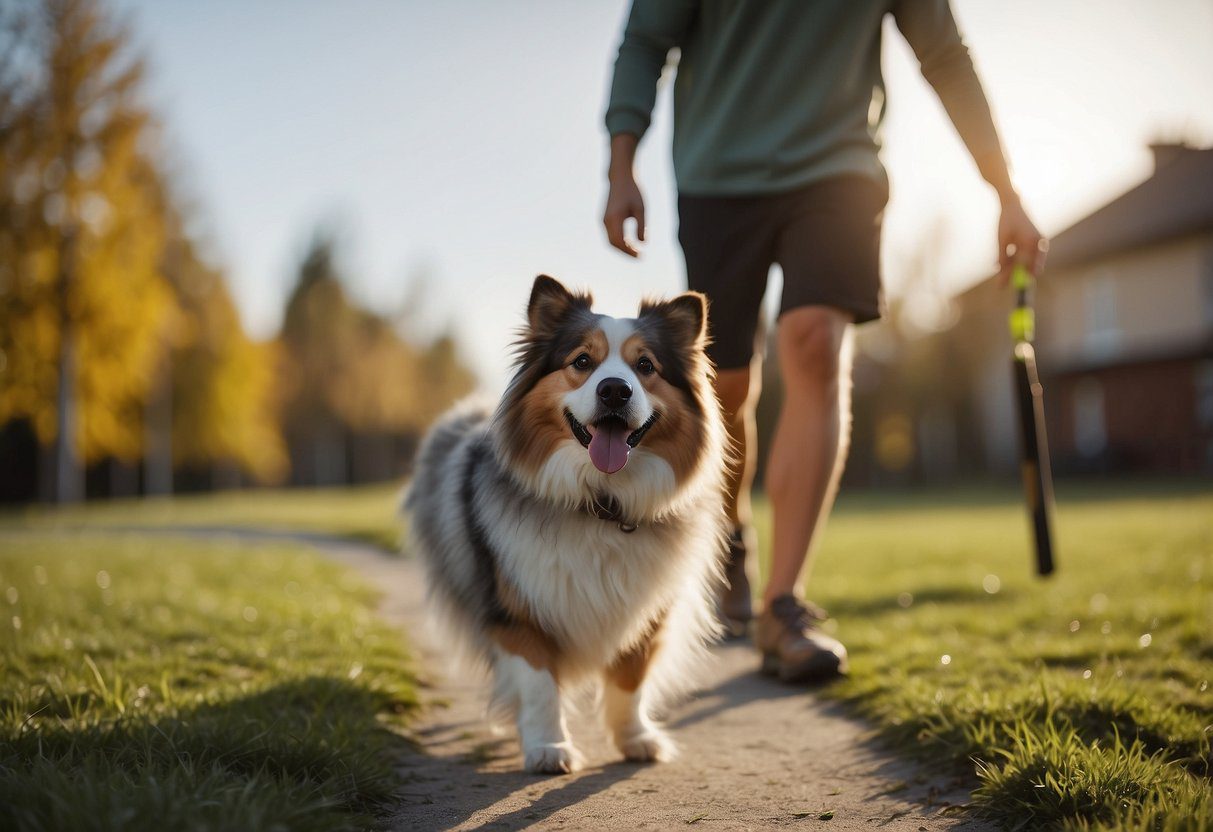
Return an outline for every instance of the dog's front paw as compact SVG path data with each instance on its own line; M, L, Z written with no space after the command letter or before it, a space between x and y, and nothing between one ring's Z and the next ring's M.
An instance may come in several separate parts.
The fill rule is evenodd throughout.
M638 762L663 762L671 760L676 754L677 749L673 742L663 731L654 728L629 737L621 738L618 742L619 747L627 760Z
M538 774L568 774L577 770L580 766L580 757L569 742L539 745L527 749L525 753L525 768L528 772Z

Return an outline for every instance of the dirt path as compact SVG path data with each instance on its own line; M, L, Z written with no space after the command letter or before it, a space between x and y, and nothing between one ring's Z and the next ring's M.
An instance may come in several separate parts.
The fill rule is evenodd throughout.
M839 706L756 674L756 657L747 645L719 646L711 684L672 714L668 724L682 751L677 761L652 767L622 762L592 719L574 718L570 729L587 759L586 769L572 776L544 778L520 773L521 757L512 732L494 736L481 718L487 691L482 681L452 675L439 647L427 641L422 612L423 588L419 565L411 561L386 557L370 547L324 540L310 542L358 570L385 593L383 613L408 631L418 654L425 706L414 732L424 752L402 763L404 801L392 825L399 830L634 829L665 830L691 825L712 831L781 828L924 830L987 828L946 807L968 801L965 785L927 776L918 767L887 753L870 740L866 726L845 716Z
M784 828L843 830L978 830L990 828L950 809L968 801L967 785L931 775L873 743L864 724L847 717L840 706L756 674L756 658L748 644L718 646L709 685L671 714L668 724L682 753L673 763L647 766L623 762L592 718L572 718L571 729L588 765L571 777L540 777L521 773L521 756L512 730L495 736L482 719L487 690L485 682L452 674L441 648L428 640L423 611L424 588L419 564L362 544L311 533L181 526L169 528L109 528L106 532L234 537L249 540L289 540L307 544L353 568L384 593L382 615L406 631L417 654L423 709L412 730L422 752L401 761L401 804L390 823L395 830L667 830L693 826L710 831Z

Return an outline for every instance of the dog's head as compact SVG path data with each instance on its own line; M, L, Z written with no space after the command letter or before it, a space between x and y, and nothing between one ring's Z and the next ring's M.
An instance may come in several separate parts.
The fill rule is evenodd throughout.
M707 308L703 295L688 292L666 301L645 301L635 319L619 319L593 313L589 294L574 294L552 277L541 275L535 280L527 310L527 323L518 342L518 367L497 414L499 446L513 468L538 491L556 499L579 501L607 494L621 499L644 492L649 499L667 499L696 477L709 455L721 453L719 406L711 386L711 367L705 355Z

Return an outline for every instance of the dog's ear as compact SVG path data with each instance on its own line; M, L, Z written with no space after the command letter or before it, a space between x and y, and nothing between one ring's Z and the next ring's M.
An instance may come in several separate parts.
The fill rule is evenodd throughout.
M574 294L556 279L542 273L535 278L527 308L527 318L532 333L551 331L575 308L588 309L593 302L589 294Z
M670 300L657 302L645 302L640 309L640 318L660 322L664 335L672 338L684 346L697 349L703 349L707 342L708 303L706 298L701 292L685 292Z

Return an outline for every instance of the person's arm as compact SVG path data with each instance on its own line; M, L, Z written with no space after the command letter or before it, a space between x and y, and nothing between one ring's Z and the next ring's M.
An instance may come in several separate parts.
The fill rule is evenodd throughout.
M923 76L934 89L983 177L997 192L1002 208L998 231L1000 276L1005 280L1014 262L1023 262L1037 275L1044 267L1045 247L1043 238L1028 216L1014 187L1008 164L988 102L947 0L895 0L893 14L897 25L918 58Z
M606 127L610 136L609 191L603 221L611 245L633 257L638 255L637 248L625 238L624 225L627 219L635 219L637 240L645 240L644 206L643 198L633 172L636 149L649 125L656 98L656 88L670 50L678 45L693 17L696 4L690 0L634 0L615 64L613 80L605 118Z
M608 168L608 195L604 211L603 222L610 245L632 257L637 257L639 253L634 244L625 237L624 225L627 219L635 219L636 239L640 242L645 242L645 208L642 194L633 172L635 155L639 140L636 134L624 132L610 137L610 160Z

